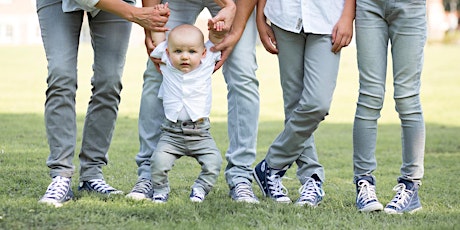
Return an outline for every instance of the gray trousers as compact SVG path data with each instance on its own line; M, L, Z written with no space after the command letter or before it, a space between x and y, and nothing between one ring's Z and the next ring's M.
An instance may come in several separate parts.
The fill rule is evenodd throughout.
M170 191L170 185L167 175L172 168L175 161L183 156L189 156L195 158L201 166L201 171L191 188L201 188L208 194L217 180L219 175L222 163L222 159L221 154L215 142L210 133L210 122L208 118L202 118L195 122L189 121L182 121L172 122L166 119L162 127L162 133L155 152L152 156L152 175L153 189L155 194L168 194Z
M223 73L228 89L227 99L228 103L228 129L229 145L225 155L228 163L225 170L225 177L230 189L240 182L252 182L252 165L255 161L259 110L259 104L258 81L255 74L257 68L255 48L257 37L254 13L248 21L244 33L231 54L223 65ZM146 70L144 74L144 82L139 115L139 131L140 149L136 157L136 162L138 166L138 177L151 179L150 164L150 159L157 146L160 134L160 129L164 116L162 102L157 96L162 80L161 74L157 72L152 62L148 60ZM221 8L212 0L191 0L183 1L173 0L168 2L171 13L169 20L166 26L171 29L182 24L193 24L201 11L206 7L214 17Z
M359 93L353 129L353 144L354 150L353 159L355 180L359 177L371 174L377 168L377 162L375 156L377 133L377 123L384 101L389 40L391 44L391 52L393 63L393 81L395 106L401 122L402 164L400 168L401 178L419 183L424 173L423 163L424 159L425 137L425 127L422 109L420 101L420 80L423 63L423 52L426 39L426 4L424 0L379 1L373 0L358 0L356 12L356 35L359 76Z
M334 54L331 50L331 36L306 33L292 33L279 28L274 24L272 27L276 38L279 52L278 56L280 73L280 78L283 94L285 117L285 128L273 142L269 149L265 159L270 167L277 169L281 169L294 163L298 164L297 176L302 184L306 182L306 177L310 177L315 173L323 182L325 178L323 166L319 163L313 135L319 124L328 114L336 83L340 58L340 54Z
M43 42L48 63L48 71L45 110L45 122L50 152L47 162L52 177L57 176L71 177L75 171L72 162L76 147L77 134L75 104L75 98L77 87L77 58L80 35L84 11L79 11L67 13L62 12L62 2L50 0L37 0L37 9ZM121 81L132 23L112 14L102 11L93 18L88 14L91 36L91 40L94 52L93 75L91 79L92 89L92 95L89 101L84 125L81 150L79 155L80 163L80 181L103 178L102 171L102 166L108 163L107 155L116 121L122 86Z

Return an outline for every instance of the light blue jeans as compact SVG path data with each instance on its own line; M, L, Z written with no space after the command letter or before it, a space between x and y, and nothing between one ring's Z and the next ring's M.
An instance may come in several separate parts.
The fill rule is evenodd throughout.
M334 54L331 50L331 35L324 35L305 33L293 33L272 25L277 42L279 52L278 57L280 72L280 78L283 94L285 117L285 128L273 142L269 149L265 159L270 167L277 169L281 169L291 165L296 162L299 167L296 175L303 185L306 181L306 177L310 177L315 173L323 182L325 179L324 170L318 159L313 133L328 114L336 84L340 59L340 54Z
M379 0L357 0L356 19L356 36L360 86L353 130L353 140L354 152L353 156L355 180L362 176L370 175L377 167L375 155L377 132L377 123L384 100L387 64L388 41L391 41L391 52L393 63L393 80L395 108L399 115L401 126L402 154L401 179L412 181L419 183L423 176L424 168L425 125L420 100L420 80L423 62L423 53L426 40L426 5L425 0L401 0L397 1Z
M201 166L201 172L191 188L200 188L204 190L206 194L210 192L217 180L219 175L222 163L222 156L215 142L210 133L210 122L207 117L195 122L189 121L182 121L172 122L166 119L162 127L162 133L155 152L152 156L152 175L153 189L155 194L168 194L170 191L170 185L167 175L172 168L175 161L183 156L189 156L195 158Z
M228 88L228 126L229 146L226 154L227 166L225 170L225 177L230 189L238 183L252 181L252 165L255 160L259 110L259 104L258 81L255 74L257 68L255 47L257 38L257 32L254 13L248 21L244 33L223 67L223 74ZM160 126L164 117L162 102L157 98L159 87L162 81L162 76L156 70L152 62L148 60L146 70L144 74L144 82L139 115L139 128L140 150L136 157L136 162L138 166L138 178L151 179L150 170L150 158L155 150L160 134ZM173 0L168 2L171 13L166 27L172 28L182 24L193 24L201 11L206 7L214 17L221 8L212 0L191 0L183 1Z
M58 0L37 0L37 10L43 42L48 63L48 71L45 110L45 122L50 152L47 162L52 177L57 176L71 177L75 171L72 162L75 153L77 134L75 106L75 98L77 87L77 56L84 11L79 11L68 13L62 13L62 2ZM112 14L102 11L93 18L88 14L91 39L94 52L93 75L91 79L92 89L92 95L89 102L83 129L82 145L79 157L80 161L80 181L86 181L92 179L103 179L102 166L108 163L107 155L116 121L122 86L121 81L132 23Z

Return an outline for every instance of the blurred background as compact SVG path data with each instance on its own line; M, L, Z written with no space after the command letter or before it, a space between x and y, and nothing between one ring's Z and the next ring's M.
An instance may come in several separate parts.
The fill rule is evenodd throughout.
M36 12L36 0L0 0L0 45L26 45L41 44L40 32ZM453 42L460 43L458 34L459 30L459 18L460 0L427 0L428 30L428 34L429 42ZM143 45L144 34L142 28L134 25L131 38L131 43ZM206 9L198 19L197 25L205 29L206 19L210 17ZM81 38L82 42L89 42L89 34L86 22L82 31ZM137 5L140 7L140 0Z

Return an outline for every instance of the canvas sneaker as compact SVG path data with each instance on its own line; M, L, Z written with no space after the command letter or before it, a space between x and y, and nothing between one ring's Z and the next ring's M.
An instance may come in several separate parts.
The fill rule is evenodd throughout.
M139 200L152 199L153 193L153 186L151 180L143 178L140 178L136 183L130 193L127 194L126 197L129 198L136 200Z
M80 182L78 190L83 191L94 192L102 194L123 194L123 192L114 188L108 184L106 183L104 179L92 179L92 180Z
M356 199L356 205L358 209L358 211L363 212L368 212L379 211L383 210L383 206L378 200L376 194L375 182L374 178L369 176L370 177L364 177L357 180L356 185L356 190L357 194Z
M154 194L152 198L152 201L155 203L166 203L168 201L169 195L170 194L163 194L159 193L161 194Z
M39 201L39 203L43 203L51 205L53 205L56 207L61 207L65 202L70 201L73 197L73 193L71 187L71 179L66 177L57 176L52 179L52 183L48 186L46 191L44 195Z
M192 202L196 202L201 203L205 199L206 193L202 188L192 188L191 192L189 197Z
M295 204L298 205L303 206L307 204L308 205L312 207L317 207L321 202L325 194L322 188L322 183L321 181L317 181L311 177L307 177L307 181L299 188L300 197L298 199Z
M242 182L235 185L230 191L229 195L231 196L232 200L239 202L254 203L259 203L259 201L255 195L250 184Z
M422 209L422 205L418 196L418 190L419 186L412 182L400 180L399 183L393 189L396 193L393 199L388 203L384 209L385 212L389 214L402 214L407 212L411 214Z
M263 160L255 167L253 171L253 175L260 188L265 196L270 198L277 202L282 203L291 203L291 199L287 196L289 191L283 186L282 182L282 178L287 170L279 170L273 169L269 167L265 160Z

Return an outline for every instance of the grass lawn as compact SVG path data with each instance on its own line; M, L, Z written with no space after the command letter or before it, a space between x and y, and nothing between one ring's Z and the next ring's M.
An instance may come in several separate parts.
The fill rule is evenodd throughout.
M316 209L277 204L262 197L258 187L254 185L255 192L261 200L260 204L254 205L231 202L222 172L214 189L202 204L194 204L188 201L189 189L199 171L199 165L192 158L181 158L169 175L172 190L169 203L162 205L156 205L150 202L135 202L120 196L105 197L76 191L78 178L78 155L74 160L76 171L73 180L73 188L76 195L75 200L58 209L36 203L50 182L45 161L49 153L43 118L46 83L46 60L42 46L12 47L0 47L0 223L0 229L274 229L460 229L460 193L457 187L460 183L460 110L460 45L429 44L426 48L425 64L422 78L422 100L426 122L427 136L425 163L425 176L420 192L423 210L413 215L389 215L382 213L359 214L354 206L355 188L352 182L352 123L357 98L358 76L354 46L343 51L338 83L330 113L315 135L320 161L325 167L327 180L324 185L326 195L322 204ZM128 54L123 83L122 102L112 145L109 151L110 163L104 169L105 180L117 188L129 193L137 178L134 158L138 150L137 119L142 82L142 74L145 68L146 54L142 45L132 45ZM375 174L378 180L377 193L381 202L385 204L391 199L401 163L400 127L392 98L391 75L389 75L385 104L380 121L377 150L378 168ZM283 127L282 99L276 57L265 52L262 47L258 47L258 77L260 81L261 108L257 154L257 161L262 160L270 144ZM212 115L212 132L223 155L228 145L226 121L226 86L220 71L214 75L214 94ZM79 88L77 98L78 125L80 134L90 93L91 62L92 53L88 45L83 45L80 51L79 70ZM293 167L286 175L284 183L292 200L297 199L299 184ZM76 141L81 144L81 134Z

